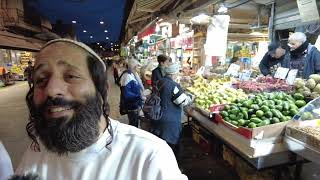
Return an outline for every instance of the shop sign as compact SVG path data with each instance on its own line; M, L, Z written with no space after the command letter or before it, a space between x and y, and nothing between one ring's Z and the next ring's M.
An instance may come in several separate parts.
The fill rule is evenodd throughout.
M155 34L156 30L156 26L154 25L152 26L151 26L144 30L143 32L139 33L138 33L137 37L138 35L138 39L139 41L143 38L152 34Z
M300 14L302 22L306 22L315 21L319 20L319 13L316 0L297 0L298 7Z

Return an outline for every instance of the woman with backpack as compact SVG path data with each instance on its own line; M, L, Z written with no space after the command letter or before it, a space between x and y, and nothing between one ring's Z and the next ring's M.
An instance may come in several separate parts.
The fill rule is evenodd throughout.
M186 94L181 87L175 80L177 79L177 75L180 69L180 65L177 63L170 63L165 69L166 74L164 78L160 80L157 84L159 91L161 102L160 101L161 106L162 116L158 121L153 121L152 123L151 132L157 136L165 140L172 149L178 159L179 144L182 128L181 120L182 116L182 110L183 106L189 105L192 101L191 97Z
M120 100L120 114L125 115L123 114L127 114L129 121L129 125L133 126L138 127L139 123L139 113L143 104L143 98L142 93L144 89L142 82L137 72L137 69L140 64L136 59L132 59L128 61L128 69L123 72L122 73L120 77L120 87L121 91Z

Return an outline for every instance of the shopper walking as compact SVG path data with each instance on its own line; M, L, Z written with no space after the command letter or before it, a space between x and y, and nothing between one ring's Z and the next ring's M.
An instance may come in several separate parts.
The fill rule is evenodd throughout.
M28 65L24 72L25 76L27 76L27 79L28 83L30 89L33 83L32 82L33 68L31 60L30 62L29 60Z
M152 122L151 132L161 138L165 140L174 152L177 159L178 157L179 147L179 143L182 130L181 120L182 116L182 108L192 102L192 99L186 94L184 92L179 84L175 80L177 79L177 75L180 69L180 65L177 63L170 63L164 70L166 74L164 78L160 80L157 84L157 86L160 90L161 106L163 115L161 119L157 121Z
M140 64L136 59L132 59L128 61L128 69L124 71L120 77L120 87L121 91L120 100L120 114L125 115L123 114L127 114L129 120L129 124L133 126L138 127L139 125L139 113L141 110L143 104L143 100L142 93L144 90L141 79L140 78L138 72L137 74L137 69Z
M158 63L159 63L158 67L153 70L152 73L152 86L154 86L158 80L162 79L165 75L165 73L164 68L168 66L168 64L171 60L169 59L171 58L165 55L159 55L157 58Z

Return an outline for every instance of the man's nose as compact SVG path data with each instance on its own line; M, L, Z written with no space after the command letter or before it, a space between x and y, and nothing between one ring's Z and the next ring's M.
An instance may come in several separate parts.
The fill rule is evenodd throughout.
M65 95L67 89L67 85L65 81L61 77L57 76L51 76L47 84L46 89L47 96L55 98L56 97L60 97Z

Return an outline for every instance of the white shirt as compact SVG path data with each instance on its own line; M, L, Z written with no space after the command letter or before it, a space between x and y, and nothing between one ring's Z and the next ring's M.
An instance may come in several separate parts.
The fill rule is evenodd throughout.
M29 148L26 152L19 166L16 171L16 174L35 173L41 176L43 180L61 180L65 179L72 180L187 180L187 177L180 172L174 154L166 142L147 132L128 125L111 120L111 124L114 136L109 149L104 147L110 136L106 130L96 143L78 153L70 153L67 155L60 156L55 153L48 152L41 144L41 152L34 152Z

